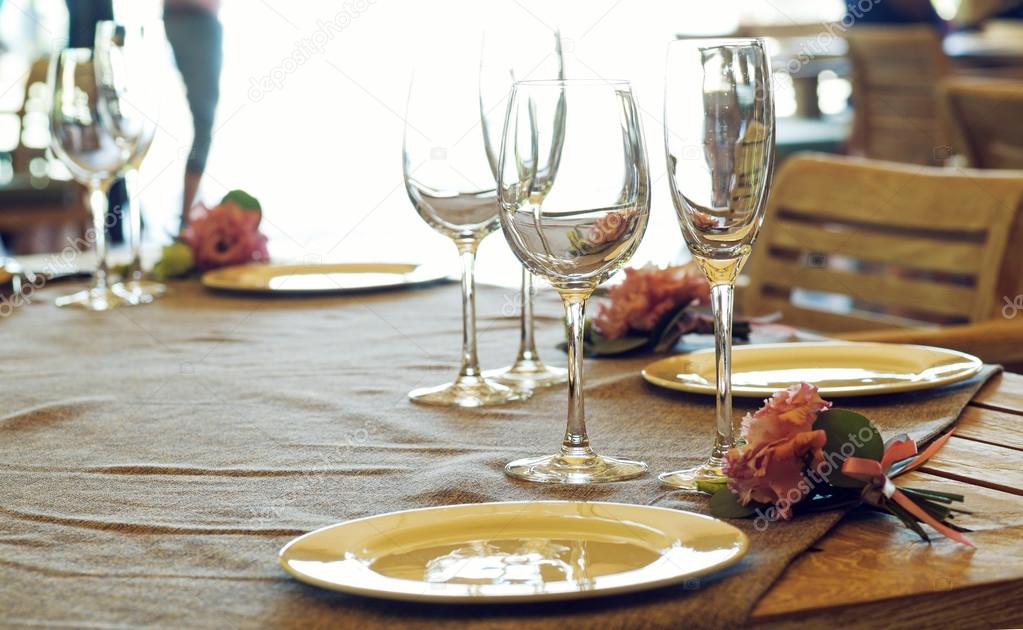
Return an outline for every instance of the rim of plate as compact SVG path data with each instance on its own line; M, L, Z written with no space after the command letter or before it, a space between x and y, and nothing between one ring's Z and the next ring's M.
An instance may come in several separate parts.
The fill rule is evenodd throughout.
M349 262L332 263L303 263L299 262L279 263L248 263L219 268L205 272L200 279L201 284L205 287L219 291L248 294L270 294L285 295L362 293L427 284L445 279L449 274L441 267L425 263L403 262ZM376 286L356 287L341 287L321 289L274 289L267 287L243 286L231 280L232 275L249 268L263 270L272 269L281 271L280 275L289 275L286 270L293 269L292 275L301 270L324 266L323 272L309 271L300 275L315 275L319 273L383 273L405 278L404 281ZM396 268L410 268L403 273Z
M553 601L602 597L656 589L721 571L739 562L748 552L750 544L748 536L740 529L721 519L693 512L663 507L616 502L590 501L543 500L539 501L520 501L471 503L400 510L348 520L318 528L292 539L277 552L278 564L290 575L301 582L329 590L385 600L439 604L497 604L523 602ZM325 581L300 572L289 565L285 557L289 550L306 540L328 530L356 523L382 518L421 512L482 508L494 506L569 505L581 505L592 504L662 512L704 521L733 531L739 544L738 550L727 559L705 568L681 573L664 578L599 589L532 594L498 595L458 595L430 594L410 595L406 593ZM385 581L423 583L415 580L406 580L379 574Z
M958 357L971 364L970 368L957 374L924 381L879 384L839 387L821 387L818 392L823 396L857 397L903 393L926 390L965 381L980 372L984 364L982 360L973 355L953 349L917 344L897 344L878 342L863 342L834 340L748 345L733 348L733 367L735 351L748 352L758 349L768 350L794 347L820 347L837 346L886 349L909 348ZM677 391L711 396L716 393L714 384L701 385L662 378L651 373L651 368L659 364L683 360L694 355L713 355L714 348L706 348L657 360L645 366L641 372L643 379L656 386ZM778 388L754 386L733 386L732 392L735 397L756 398L775 393Z

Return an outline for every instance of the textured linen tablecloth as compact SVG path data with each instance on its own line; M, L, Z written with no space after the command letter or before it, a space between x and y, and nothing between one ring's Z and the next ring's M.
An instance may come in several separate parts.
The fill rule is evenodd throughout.
M334 626L442 626L456 622L483 627L626 627L731 626L745 621L753 605L790 562L838 521L840 513L825 513L757 530L751 521L734 522L752 538L747 558L721 575L643 594L542 605L447 607L381 602L318 590L289 578L277 565L276 553L292 536L347 519L409 508L487 501L562 499L617 501L707 512L705 499L661 488L652 474L638 480L590 487L543 486L510 480L501 469L511 458L552 453L563 437L566 390L542 390L529 402L477 411L413 406L405 396L412 387L442 383L453 375L460 325L458 288L446 286L407 292L331 298L267 300L212 295L181 283L170 296L148 307L98 314L56 309L51 300L68 285L43 290L0 324L4 360L0 364L0 620L3 626L136 627ZM587 361L586 390L591 440L597 451L646 460L654 473L696 464L710 450L713 412L710 399L657 390L641 381L641 359ZM886 435L904 431L925 439L953 421L979 386L980 379L941 392L842 403L872 415ZM512 360L518 335L513 292L484 287L480 294L480 345L484 368L505 365ZM557 303L546 295L538 307L542 354L553 363L565 363L554 345L562 333ZM752 408L740 400L737 415Z

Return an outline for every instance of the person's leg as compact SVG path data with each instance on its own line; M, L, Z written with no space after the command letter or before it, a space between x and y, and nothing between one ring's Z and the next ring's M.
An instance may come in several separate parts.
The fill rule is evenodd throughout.
M68 15L69 36L68 47L73 48L92 48L94 44L96 22L103 20L113 20L112 0L66 0Z
M222 27L216 16L207 12L192 10L168 10L164 19L168 39L173 49L177 65L185 84L188 103L193 118L194 136L186 167L182 213L182 224L186 223L188 212L194 204L212 141L213 124L219 96L219 85L222 63Z

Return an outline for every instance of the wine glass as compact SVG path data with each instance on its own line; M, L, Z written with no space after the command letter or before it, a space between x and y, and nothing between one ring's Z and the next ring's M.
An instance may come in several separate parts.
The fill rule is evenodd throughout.
M512 87L516 80L535 79L564 79L565 75L560 31L551 31L541 25L485 33L480 67L479 88L480 113L487 156L496 179L505 116ZM535 343L533 311L534 285L533 274L523 265L520 299L521 310L519 347L515 361L512 366L486 372L486 376L511 387L533 389L557 385L567 382L568 372L564 368L548 366L540 359ZM546 149L552 154L547 161L556 171L564 127L560 127L551 139L551 143ZM558 113L558 122L563 125L564 111L563 105Z
M72 306L98 311L139 304L137 297L123 287L108 283L106 221L109 203L108 192L115 178L128 162L134 150L133 144L110 134L109 119L110 113L102 103L102 88L98 81L93 53L89 48L63 49L53 57L49 69L48 86L51 97L50 123L51 145L54 154L70 171L76 180L87 188L88 203L93 216L92 239L96 248L97 264L91 288L56 299L57 306Z
M158 92L147 78L154 65L153 40L163 29L158 23L135 26L128 26L112 21L99 21L97 25L94 51L102 106L110 115L105 119L112 135L133 147L132 156L118 174L124 178L128 201L128 239L131 252L131 261L123 286L141 302L148 303L167 292L163 284L143 279L141 260L141 202L139 194L139 169L148 152L154 138L160 110Z
M414 402L435 405L476 407L507 403L528 398L529 390L516 390L487 379L482 374L477 356L474 271L476 252L480 241L499 228L496 182L488 165L482 136L476 128L479 124L476 87L472 81L452 80L452 76L465 78L457 72L458 60L447 62L437 61L416 73L409 90L403 147L403 167L405 187L411 202L422 219L435 230L451 239L457 248L462 264L462 295L463 339L461 365L458 376L451 384L412 390L408 395Z
M749 255L762 224L773 171L775 127L770 61L763 40L757 39L680 40L669 45L665 94L665 144L671 193L684 238L699 267L710 281L712 307L715 323L716 380L716 438L710 459L693 468L662 474L659 480L670 486L696 490L698 482L723 480L722 465L726 453L735 443L732 418L731 353L734 283Z
M549 280L563 300L570 330L568 349L568 424L560 450L555 455L513 461L504 468L509 476L532 481L579 484L625 480L645 473L645 463L598 455L590 447L585 425L583 389L583 338L585 302L599 284L623 266L637 250L647 225L650 207L648 163L637 109L628 81L541 80L515 82L505 123L499 171L500 216L503 232L513 252L529 270ZM548 149L558 137L562 138L560 155L556 156Z

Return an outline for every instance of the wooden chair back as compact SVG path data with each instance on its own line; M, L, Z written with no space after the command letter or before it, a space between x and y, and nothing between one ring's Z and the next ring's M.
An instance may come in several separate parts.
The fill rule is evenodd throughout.
M855 158L807 154L791 158L782 167L772 192L764 225L748 267L749 284L743 292L743 313L756 316L780 311L784 323L825 332L839 332L985 321L1000 315L1005 293L1023 289L1023 253L1009 250L1009 242L1023 242L1023 172L1001 172L914 166Z
M940 164L947 156L947 142L943 142L939 132L936 91L938 83L950 73L950 64L943 51L939 34L931 26L856 26L845 32L852 69L854 118L851 148L854 153L870 158L919 164Z
M1008 80L968 78L948 78L940 84L942 118L951 138L954 151L965 158L971 167L987 169L1023 169L1023 84L1023 80Z

